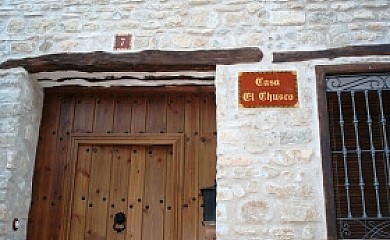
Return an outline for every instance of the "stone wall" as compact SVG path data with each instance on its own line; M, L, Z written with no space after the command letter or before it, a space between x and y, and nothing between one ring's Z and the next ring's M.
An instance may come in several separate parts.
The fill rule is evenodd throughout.
M308 49L342 46L356 44L388 42L389 36L388 23L390 19L389 1L383 0L232 0L94 0L0 0L0 61L10 57L21 57L27 55L36 55L57 52L93 51L97 50L112 51L114 44L114 35L120 33L133 34L132 50L149 49L228 48L242 46L258 46L267 53L277 50Z
M0 62L10 58L17 58L62 52L113 51L115 34L132 34L132 51L148 49L180 50L199 49L215 49L251 46L259 47L264 53L263 61L252 65L218 66L216 76L217 99L218 155L218 195L217 240L326 240L326 227L317 113L316 90L314 66L318 64L335 64L382 61L389 62L387 57L344 58L336 60L318 60L299 63L272 64L272 52L284 50L316 50L334 47L380 43L389 43L390 2L386 0L0 0ZM41 89L21 70L0 71L0 239L24 239L25 224L19 232L12 233L10 223L13 217L19 217L25 223L31 190L31 176L42 103ZM241 71L260 71L265 70L295 70L298 74L299 108L238 109L237 74Z
M314 74L305 74L305 68L285 64L281 66L241 66L219 67L217 73L218 79L216 83L217 88L218 160L217 178L218 186L218 215L217 232L219 239L253 239L263 240L267 239L282 240L296 239L315 240L326 239L326 224L324 220L324 209L322 185L321 163L317 138L316 113L311 88L315 81ZM238 107L237 75L241 71L258 71L263 70L297 70L299 80L299 108L268 108L246 109Z
M29 81L28 75L23 69L13 69L15 70L0 71L0 174L0 239L25 239L28 213L31 197L31 185L33 170L35 159L36 145L38 140L39 124L41 116L42 104L42 90L35 81ZM18 218L20 223L20 228L15 233L12 229L12 222L14 218Z

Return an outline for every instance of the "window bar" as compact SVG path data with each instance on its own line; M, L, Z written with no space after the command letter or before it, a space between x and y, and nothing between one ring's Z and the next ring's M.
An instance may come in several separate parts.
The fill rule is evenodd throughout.
M380 89L378 92L377 90L379 101L380 110L381 118L380 122L382 127L383 141L384 149L386 158L387 174L387 187L390 188L390 150L388 144L386 126L386 119L384 113L383 103L382 96L382 92Z
M351 95L353 112L353 122L355 134L356 147L356 151L358 159L359 177L359 185L361 192L362 212L362 216L363 218L367 218L366 208L365 197L365 184L363 176L362 163L362 151L360 147L359 141L358 122L355 103L355 91L351 91Z
M369 132L370 150L372 161L373 175L373 184L375 191L376 202L377 208L377 217L380 218L382 217L381 209L380 204L379 181L377 176L376 157L376 153L373 141L372 119L371 117L370 110L368 95L368 90L365 90L364 92L366 108L367 118L367 123Z
M345 143L344 119L342 110L341 97L341 92L337 90L337 94L339 109L339 115L340 119L339 122L341 134L342 142L342 150L344 169L344 178L345 182L344 184L346 192L347 202L348 218L352 218L351 207L350 188L350 183L348 175L347 151L347 149Z

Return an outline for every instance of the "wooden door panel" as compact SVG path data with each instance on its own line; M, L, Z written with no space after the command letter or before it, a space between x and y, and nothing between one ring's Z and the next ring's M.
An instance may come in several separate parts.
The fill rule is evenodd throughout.
M33 205L30 211L31 216L30 221L28 237L32 239L48 239L50 231L49 228L50 222L39 216L50 216L51 193L52 181L55 178L56 174L53 170L56 166L59 163L51 160L56 158L56 150L58 123L57 119L60 117L60 108L58 107L61 103L61 96L54 94L46 97L46 101L44 105L44 111L52 113L52 118L42 119L42 124L37 156L41 160L36 162L34 173L34 185L33 190L36 194L33 195L32 201Z
M178 170L174 163L175 159L173 153L172 147L167 148L166 171L166 187L165 191L164 220L164 240L176 239L175 238L177 230L177 220L176 222L177 217L176 212L177 214L176 207L175 209L177 195L176 194L175 189L177 189L176 182L176 178Z
M129 96L116 96L115 103L115 107L113 121L113 132L116 133L130 133L131 129L132 109L132 98Z
M96 98L95 100L94 95L88 94L83 94L85 95L77 96L76 100L75 111L74 109L75 115L73 132L80 133L91 133L93 130L94 115Z
M143 202L143 219L142 237L143 239L158 240L163 240L164 234L163 224L164 220L165 188L167 152L165 147L158 146L149 147L146 157L145 178L145 184Z
M94 132L99 133L111 133L112 131L113 120L114 106L114 100L112 95L103 94L101 95L96 96L96 105L94 121Z
M110 188L110 195L109 208L107 222L107 239L114 240L125 240L125 232L118 233L114 230L113 226L115 214L122 212L126 214L127 212L127 202L129 186L129 177L131 162L131 151L130 147L126 146L115 146L112 160Z
M199 155L203 159L199 159L199 189L209 187L215 184L216 166L216 127L215 104L215 99L213 95L209 94L202 94L200 102L200 133L199 150ZM199 204L198 211L199 220L198 224L199 228L199 239L209 239L210 230L213 230L213 227L205 227L202 223L202 218L204 209L201 205L203 204L203 199L197 203Z
M187 95L185 101L185 146L184 179L183 199L184 203L183 207L183 211L182 233L183 239L190 240L196 240L198 237L198 198L199 186L198 171L199 165L198 161L199 153L198 155L199 135L199 97L196 93L191 95Z
M146 124L145 120L146 116L147 102L145 96L134 95L133 98L132 112L132 116L136 116L138 117L133 117L131 123L131 132L134 133L145 133L146 131L145 127L146 128L145 124Z
M88 90L72 89L45 89L45 102L34 174L32 204L29 215L28 240L54 239L59 240L78 239L79 230L67 232L67 229L78 229L73 226L79 222L78 217L84 210L84 215L89 217L86 223L80 222L80 227L93 223L90 210L88 196L91 183L79 189L73 181L87 176L92 182L93 166L78 165L72 170L68 159L72 136L83 134L105 136L118 136L138 134L158 134L183 133L185 137L183 153L183 161L170 166L171 158L175 161L176 157L169 154L171 150L165 148L165 193L162 211L163 215L163 235L167 239L171 239L170 235L178 233L180 239L202 239L205 231L202 221L203 210L201 206L200 188L210 186L215 182L216 146L215 97L212 88L200 87L173 87L168 88L141 88L135 88L112 90L88 88ZM146 158L148 158L148 147L144 145L120 146L121 153L126 150L130 160L127 184L133 188L126 197L126 209L127 217L126 239L140 239L142 232L140 227L144 221L144 189L148 188L144 181L147 176ZM123 202L114 203L115 209L111 209L110 191L105 202L107 216L111 216ZM110 167L107 179L108 184L121 184L118 179L112 179ZM82 194L82 191L89 191L83 205L82 200L77 200L76 194ZM92 164L95 157L91 145L90 162L85 164ZM174 176L174 187L170 188L171 175ZM184 202L179 206L172 206L179 199ZM115 161L115 150L110 159ZM178 195L178 184L183 191ZM108 226L104 232L110 235ZM56 221L50 221L54 218L63 218ZM112 143L111 148L119 147ZM74 196L69 195L73 190ZM97 143L96 147L103 147ZM145 159L140 161L133 159Z
M110 190L110 171L112 163L113 147L111 146L93 146L92 151L92 159L90 175L88 205L86 216L86 221L85 240L101 240L106 239L106 220L108 208L108 202Z
M143 196L144 186L145 166L146 150L146 146L133 146L131 153L131 167L129 179L129 186L133 187L128 192L128 208L127 235L127 239L134 240L141 239L142 233L142 227L143 205L142 200Z
M72 210L70 226L71 232L70 230L69 238L73 240L83 240L84 236L86 220L86 210L88 206L89 196L89 190L90 168L92 156L92 146L80 146L78 149L74 185L73 201L71 209Z
M176 95L172 95L168 98L167 109L167 131L171 133L183 133L184 131L184 117L185 111L184 107L185 97L181 94L174 94Z
M63 193L63 187L69 182L65 181L67 174L69 174L68 149L68 142L70 139L70 133L73 127L74 109L75 102L72 95L62 95L60 99L60 115L59 117L61 120L58 127L58 134L56 148L56 161L53 165L52 172L53 170L53 179L51 182L51 191L50 198L51 202L49 212L55 212L57 221L50 221L49 230L49 239L59 239L66 231L67 222L64 217L68 208L68 202Z
M148 99L148 106L146 116L146 132L151 133L165 133L167 130L166 118L167 110L166 112L167 106L166 107L167 99L167 98L165 94L157 94Z

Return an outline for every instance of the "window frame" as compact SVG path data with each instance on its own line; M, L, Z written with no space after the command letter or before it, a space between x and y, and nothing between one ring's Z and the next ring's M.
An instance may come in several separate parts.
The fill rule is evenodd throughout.
M360 64L325 65L319 65L315 66L316 78L317 103L318 109L319 126L320 136L320 146L322 159L323 179L323 184L325 204L327 236L327 240L337 240L337 233L336 210L334 199L333 177L333 173L330 148L329 119L327 106L326 89L326 84L325 77L328 75L353 74L366 73L371 73L390 72L390 63L362 63Z

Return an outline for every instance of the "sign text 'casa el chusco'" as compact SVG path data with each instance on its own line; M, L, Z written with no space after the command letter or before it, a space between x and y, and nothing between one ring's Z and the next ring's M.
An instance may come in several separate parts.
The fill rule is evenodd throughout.
M239 106L243 108L268 107L298 107L297 75L295 71L282 71L278 72L240 72L238 77L239 85Z

